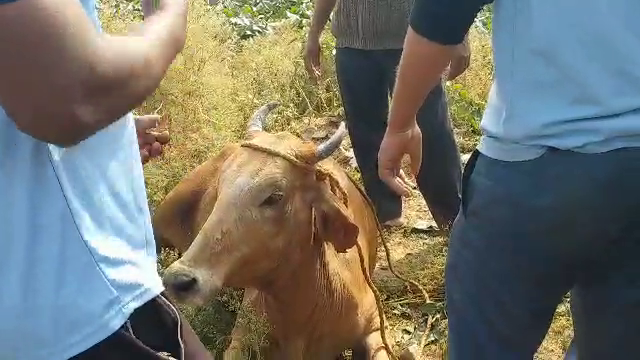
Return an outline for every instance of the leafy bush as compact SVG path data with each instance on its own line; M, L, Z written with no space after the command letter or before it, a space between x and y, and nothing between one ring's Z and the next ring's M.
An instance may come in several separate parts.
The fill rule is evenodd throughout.
M485 6L478 15L475 22L476 25L483 30L489 34L492 30L493 5L493 3Z
M236 30L241 39L245 39L264 34L271 31L274 23L280 22L285 20L290 22L296 27L300 28L304 27L310 18L313 6L311 1L305 0L225 0L222 4L223 12L227 17Z
M287 22L300 29L305 27L310 20L314 4L309 0L221 0L209 0L213 5L213 9L222 12L226 17L240 39L244 40L271 32L276 24L283 22ZM142 19L141 0L128 0L120 1L98 0L100 10L109 11L112 15L119 16L123 15L138 20ZM103 1L108 3L108 10L102 6ZM197 0L206 3L208 0Z

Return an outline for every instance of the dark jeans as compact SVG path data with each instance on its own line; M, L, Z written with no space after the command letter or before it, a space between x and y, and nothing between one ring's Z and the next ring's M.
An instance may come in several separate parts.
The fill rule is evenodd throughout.
M445 275L449 333L448 344L449 358L453 360L517 360L532 359L547 332L556 308L566 293L571 291L571 306L575 331L574 341L580 360L640 359L640 190L640 148L629 148L598 154L585 154L554 149L533 160L514 162L499 161L475 152L466 166L463 177L461 209L452 229Z
M186 360L213 360L213 358L187 322L165 296L161 295L146 303L134 311L125 325L101 342L82 353L73 357L69 360L165 360L169 359Z
M573 338L572 341L571 341L568 349L565 355L564 360L578 360L577 351L575 341Z
M394 85L396 70L402 50L363 50L348 48L337 48L335 58L337 75L350 137L366 191L373 203L380 221L383 222L400 217L402 213L402 200L378 176L377 157L380 145L386 129L389 106L389 97ZM434 218L440 227L450 224L457 214L459 206L459 186L461 174L460 157L449 120L445 92L440 84L429 95L417 114L417 121L423 133L423 166L417 177L417 184Z

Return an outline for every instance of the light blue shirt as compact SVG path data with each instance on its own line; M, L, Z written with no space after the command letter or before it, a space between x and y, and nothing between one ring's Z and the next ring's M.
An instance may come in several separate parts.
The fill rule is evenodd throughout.
M2 252L0 264L0 360L65 360L87 349L104 339L122 326L133 310L160 293L163 287L157 271L155 247L133 117L128 115L76 146L66 149L40 142L20 132L0 107L0 198L3 204L0 208L0 241ZM98 24L94 0L86 0L82 3L89 16Z
M640 146L640 20L640 0L495 0L494 5L493 30L493 46L495 66L495 79L481 126L484 135L478 149L486 155L500 160L511 161L531 159L541 155L550 147L589 153L604 152L619 148Z

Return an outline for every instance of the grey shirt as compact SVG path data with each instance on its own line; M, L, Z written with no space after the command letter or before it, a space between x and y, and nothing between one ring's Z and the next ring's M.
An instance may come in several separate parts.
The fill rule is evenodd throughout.
M390 49L402 49L409 22L410 13L414 0L338 0L333 14L332 25L332 32L336 39L337 47L347 47L367 50Z

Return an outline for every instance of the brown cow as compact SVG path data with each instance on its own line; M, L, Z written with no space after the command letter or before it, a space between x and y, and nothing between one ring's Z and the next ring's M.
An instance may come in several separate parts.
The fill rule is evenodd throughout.
M270 103L257 110L248 124L249 145L229 144L218 154L188 174L166 198L156 211L153 224L157 235L185 254L165 271L164 282L169 292L179 302L202 304L223 287L246 288L244 303L265 314L271 327L268 347L262 351L267 359L290 360L325 360L338 358L345 349L353 348L356 359L390 359L381 342L379 314L372 290L368 286L360 265L356 242L361 246L366 270L370 275L375 267L378 230L375 216L365 197L340 166L328 157L338 148L346 133L344 125L328 140L317 147L288 133L272 134L262 131L262 122L277 103ZM247 330L237 324L232 334L232 343L225 353L225 360L237 356L238 344Z

